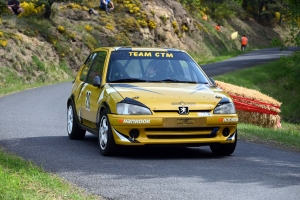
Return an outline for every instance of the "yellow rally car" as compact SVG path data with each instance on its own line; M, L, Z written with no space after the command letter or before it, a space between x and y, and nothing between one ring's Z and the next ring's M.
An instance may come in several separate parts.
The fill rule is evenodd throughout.
M141 146L146 145L174 145L197 146L209 145L213 153L219 155L229 155L234 152L237 141L237 128L238 118L233 101L226 93L216 86L214 80L208 77L196 62L184 51L172 48L144 48L122 47L105 47L94 50L88 57L75 78L71 94L67 102L67 130L70 139L83 139L87 131L97 136L101 154L105 156L115 154L121 145Z

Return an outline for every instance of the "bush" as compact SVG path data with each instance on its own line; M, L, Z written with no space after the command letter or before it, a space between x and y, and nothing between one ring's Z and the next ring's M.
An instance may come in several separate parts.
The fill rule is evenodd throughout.
M0 17L1 17L3 13L7 12L8 8L7 10L7 1L5 0L0 0Z
M34 15L42 15L40 14L44 13L45 9L45 5L44 4L42 5L37 6L34 2L28 2L30 3L23 1L25 2L20 3L20 5L24 10L24 12L23 12L18 16L22 17L26 17ZM38 1L39 0L35 1L38 2Z
M67 2L82 3L82 0L37 0L36 2L35 0L36 6L40 6L44 5L45 9L44 17L46 18L50 18L51 12L51 7L54 2Z
M246 13L241 6L236 2L230 0L226 0L226 1L220 4L220 3L211 2L207 11L207 14L211 16L212 18L217 20L228 19L235 17L244 18L246 15Z

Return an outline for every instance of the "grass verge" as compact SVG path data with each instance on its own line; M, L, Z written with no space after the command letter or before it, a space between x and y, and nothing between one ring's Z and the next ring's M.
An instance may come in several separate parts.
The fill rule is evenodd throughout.
M72 79L69 79L61 81L47 82L38 82L30 84L24 84L20 82L20 84L16 84L16 83L9 87L1 87L0 85L0 97L17 92L25 90L30 89L36 88L53 84L56 84L62 82L70 82L74 80Z
M239 123L238 126L238 135L239 139L246 141L249 141L257 143L269 145L274 147L291 151L295 151L300 152L300 125L283 122L282 123L282 128L276 130L247 124Z
M42 168L37 166L30 162L24 160L14 155L6 153L1 148L0 151L0 200L23 199L29 199L33 200L38 199L42 199L49 200L57 199L88 200L101 199L100 197L87 194L87 193L58 177L54 175L45 172Z
M212 58L208 59L206 58L202 58L198 60L202 60L197 63L200 65L200 66L204 64L208 64L222 61L235 57L239 56L240 55L245 53L245 52L237 50L235 51L228 52L227 54L226 54ZM191 54L194 58L196 55L195 56ZM247 51L249 51L248 49Z

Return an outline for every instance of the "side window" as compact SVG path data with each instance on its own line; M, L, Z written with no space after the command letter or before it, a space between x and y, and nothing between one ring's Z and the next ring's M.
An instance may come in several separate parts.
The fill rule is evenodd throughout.
M94 78L97 76L102 77L102 74L106 57L107 53L108 52L102 51L98 52L96 52L94 57L93 61L89 70L87 81L87 83L92 84L93 84Z
M84 68L83 68L81 73L80 78L81 81L85 81L89 70L94 59L96 55L96 53L92 53L92 55L91 53L87 59L84 64Z

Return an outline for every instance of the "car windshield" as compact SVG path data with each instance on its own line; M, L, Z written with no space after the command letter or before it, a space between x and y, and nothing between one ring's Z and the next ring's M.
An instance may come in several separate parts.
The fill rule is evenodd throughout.
M110 59L109 64L108 70L106 78L106 82L110 83L131 82L172 82L187 83L206 84L210 83L207 77L200 68L193 60L189 55L184 52L178 51L159 52L149 51L138 51L120 50L112 52Z

